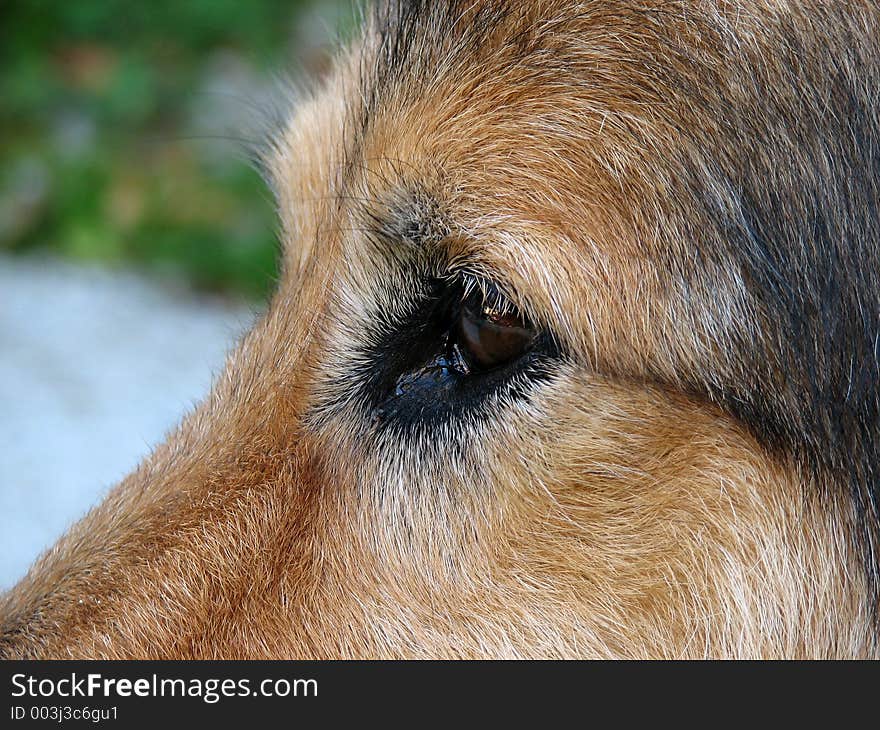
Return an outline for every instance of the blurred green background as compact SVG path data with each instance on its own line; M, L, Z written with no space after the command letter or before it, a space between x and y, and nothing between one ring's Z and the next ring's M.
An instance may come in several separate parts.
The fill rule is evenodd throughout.
M276 277L276 221L270 193L248 161L241 134L281 77L321 74L338 35L349 32L357 15L351 0L194 0L139 2L117 0L29 1L0 1L0 252L41 252L118 267L133 267L214 292L258 299L268 294Z

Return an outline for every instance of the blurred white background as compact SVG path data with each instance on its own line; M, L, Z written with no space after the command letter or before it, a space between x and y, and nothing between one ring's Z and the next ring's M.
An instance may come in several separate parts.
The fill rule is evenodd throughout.
M352 0L186 0L126 3L121 0L80 0L70 3L15 3L3 5L0 46L9 59L0 69L0 543L0 591L13 585L41 552L139 462L208 390L212 374L220 370L227 350L270 295L277 276L277 219L274 200L247 155L265 116L286 111L291 96L281 81L325 74L337 37L353 30L359 13Z
M225 354L253 318L252 309L161 286L136 275L85 267L50 259L0 256L0 591L11 586L24 574L32 561L140 461L208 390L212 376L223 364Z

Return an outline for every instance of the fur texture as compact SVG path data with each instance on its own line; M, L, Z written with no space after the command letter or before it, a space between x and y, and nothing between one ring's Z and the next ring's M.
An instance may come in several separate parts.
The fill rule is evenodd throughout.
M208 398L152 456L49 552L2 602L0 652L25 657L876 657L880 475L880 209L880 13L874 3L752 0L414 1L380 4L331 76L269 141L262 160L277 197L284 238L284 275L268 312L238 347ZM386 408L380 391L424 329L422 313L435 288L457 277L494 284L552 343L545 358L481 386L433 394L418 409Z

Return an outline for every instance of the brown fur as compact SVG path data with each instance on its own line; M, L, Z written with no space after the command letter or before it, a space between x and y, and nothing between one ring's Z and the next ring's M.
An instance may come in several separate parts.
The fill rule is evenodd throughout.
M153 455L50 551L3 600L1 649L10 657L876 657L870 468L856 462L864 433L847 445L821 441L819 401L803 406L787 360L783 319L705 214L707 191L717 193L717 209L728 212L739 201L723 184L748 185L767 171L766 184L796 188L815 171L797 127L824 103L834 112L826 65L838 58L837 74L876 89L878 12L865 2L833 12L817 1L541 2L400 4L379 11L361 40L272 142L267 160L284 230L284 275L268 312L239 346L209 397ZM412 272L435 264L471 269L496 282L537 323L554 332L566 357L522 399L435 433L382 431L352 393L353 365L379 312L395 311L414 286ZM793 76L782 37L814 49ZM754 79L774 94L755 96Z

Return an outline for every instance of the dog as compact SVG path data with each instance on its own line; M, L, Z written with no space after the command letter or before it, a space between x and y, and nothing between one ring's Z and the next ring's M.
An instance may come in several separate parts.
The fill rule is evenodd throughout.
M873 2L826 3L814 0L388 0L369 12L362 35L337 59L332 73L277 126L260 151L261 166L276 196L283 239L283 272L268 311L233 352L206 400L122 483L40 560L0 604L0 653L17 658L864 658L878 657L878 485L880 481L880 11Z

